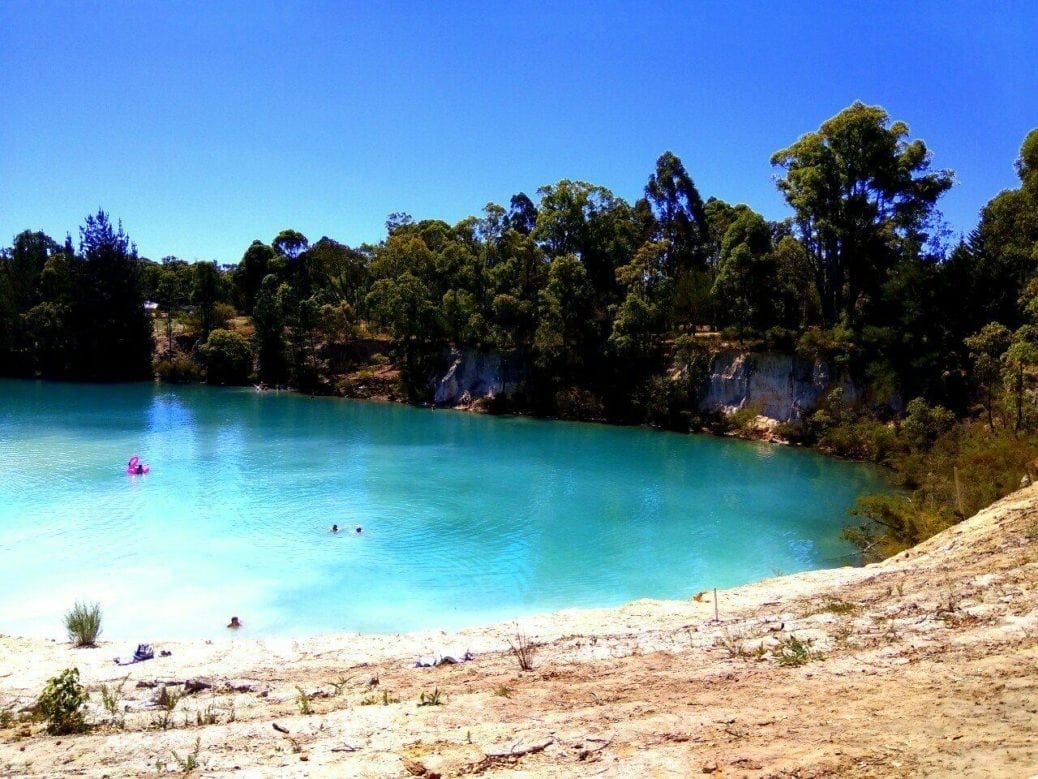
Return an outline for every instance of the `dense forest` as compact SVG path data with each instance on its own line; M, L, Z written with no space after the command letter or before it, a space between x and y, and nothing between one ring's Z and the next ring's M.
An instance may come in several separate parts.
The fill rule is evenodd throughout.
M836 389L804 418L782 426L781 437L838 454L887 464L913 496L879 496L859 502L863 523L847 531L869 558L890 554L958 520L1016 486L1038 452L1038 132L1028 133L1016 164L1021 186L1000 193L982 209L976 229L953 243L941 221L937 200L954 184L952 171L931 168L931 150L879 107L855 103L770 158L792 216L769 222L749 206L702 196L681 161L669 151L659 156L639 200L631 204L600 185L566 179L511 198L507 207L494 203L456 224L392 213L382 243L351 247L326 237L314 242L291 228L247 247L238 265L141 258L123 228L101 210L61 243L40 232L23 231L0 256L0 375L99 381L152 379L293 387L303 392L363 396L376 381L389 381L391 395L427 402L453 348L501 355L525 376L519 391L491 410L647 424L683 431L739 427L740 418L710 418L697 405L712 355L722 348L790 353L838 367L864 388L864 398L849 404Z

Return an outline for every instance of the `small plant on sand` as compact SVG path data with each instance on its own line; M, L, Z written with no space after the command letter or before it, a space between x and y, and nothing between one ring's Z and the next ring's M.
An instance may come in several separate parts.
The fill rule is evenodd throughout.
M128 673L116 686L110 687L106 684L101 684L100 691L103 705L105 709L112 718L112 724L118 727L123 727L125 723L124 719L120 716L119 705L123 688L129 677Z
M851 613L857 610L857 605L832 596L827 596L824 601L820 611L836 614L846 614Z
M96 641L101 632L101 610L98 603L88 604L77 601L71 610L65 614L64 620L70 641L77 647L96 647Z
M730 630L726 630L714 640L714 645L725 650L731 658L747 658L749 654L743 645L742 636L734 634Z
M778 665L789 667L795 667L804 665L810 661L823 659L821 652L809 650L813 640L809 639L802 641L791 634L789 637L779 642L771 651L772 657Z
M171 691L167 686L163 685L160 689L159 694L155 701L159 708L157 716L153 718L152 723L163 730L167 730L173 722L173 714L179 702L183 696L183 693L179 691Z
M500 697L511 698L514 691L510 688L504 685L499 685L494 691L494 695Z
M89 696L79 681L79 673L77 668L63 670L60 675L49 679L44 689L37 700L36 709L39 715L47 721L47 731L52 734L59 735L83 732L86 728L83 707Z
M297 705L301 714L308 715L314 713L310 704L310 698L301 686L296 686L298 694L296 700Z
M389 690L384 690L379 694L374 693L361 700L360 705L364 706L373 705L381 705L386 706L399 702L399 698L394 698Z
M197 737L194 744L193 751L182 758L176 751L171 750L171 753L181 772L185 774L189 774L199 767L198 758L200 750L200 737Z
M334 689L333 696L339 696L350 681L352 677L347 677L341 673L339 677L336 681L329 682Z
M443 705L445 701L443 700L441 691L436 687L432 693L424 692L424 691L420 694L419 707L426 706L436 706Z
M219 724L219 713L215 705L211 703L202 710L196 712L196 724L201 726L205 725Z
M508 639L510 651L517 661L522 671L533 671L533 659L538 645L530 639L527 635L517 631L513 639Z

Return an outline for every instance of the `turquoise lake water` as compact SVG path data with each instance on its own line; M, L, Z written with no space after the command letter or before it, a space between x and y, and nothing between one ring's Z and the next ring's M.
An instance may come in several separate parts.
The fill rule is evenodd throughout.
M506 418L241 389L0 381L0 633L63 638L62 615L78 599L102 603L105 638L150 640L223 635L230 615L240 616L246 635L301 635L335 631L401 631L428 627L459 628L563 608L616 605L639 597L686 598L699 590L745 583L776 574L846 564L854 555L838 535L856 495L884 488L880 474L868 468L778 446L620 427ZM146 476L128 476L124 468L133 453L152 467Z

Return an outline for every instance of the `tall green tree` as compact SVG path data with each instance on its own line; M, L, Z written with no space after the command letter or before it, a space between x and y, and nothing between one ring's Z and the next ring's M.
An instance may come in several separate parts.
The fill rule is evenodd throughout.
M998 320L1010 327L1019 326L1029 316L1017 306L1038 266L1038 128L1027 134L1015 167L1022 183L1020 187L1003 191L990 200L982 210L979 224L956 254L953 267L958 276L956 287L962 292L962 315L968 315L973 312L984 321Z
M922 139L908 140L909 128L905 123L891 120L885 109L857 102L790 146L775 153L770 161L784 172L777 185L794 211L797 228L815 263L824 319L829 325L846 313L853 322L860 319L860 310L877 296L889 270L902 258L919 254L930 236L936 201L953 183L951 170L930 171L930 153Z
M190 300L192 274L189 264L172 256L163 259L155 289L154 298L165 318L166 349L167 353L173 353L173 326L176 315L183 310Z
M223 278L215 262L209 261L200 261L193 264L193 276L190 297L191 303L195 306L199 324L199 341L204 342L208 339L209 335L217 326L217 304L225 299L226 292Z
M94 380L128 380L150 378L153 343L153 328L150 316L145 311L138 252L120 225L113 225L106 212L99 210L96 215L89 215L80 231L80 252L76 270L76 286L72 315L76 346L72 355L72 372L76 377Z
M687 172L680 159L670 151L666 151L657 159L655 171L650 177L645 188L646 198L651 205L658 227L658 238L668 241L664 258L666 274L676 279L680 274L695 270L702 270L706 265L708 253L709 228L702 199L691 177Z
M442 315L427 285L409 271L393 279L380 279L374 283L366 299L366 304L374 320L388 331L393 340L394 348L402 361L405 377L411 390L421 382L421 359L441 340L443 327Z
M255 338L259 377L262 382L276 386L287 385L289 378L289 364L285 334L286 320L286 299L290 294L290 289L273 274L268 274L263 280L253 309L253 323L255 327Z
M738 325L743 331L752 326L762 330L772 321L773 299L776 287L775 266L773 261L770 229L762 216L746 208L725 232L712 293L727 322Z
M277 256L273 248L255 239L244 253L232 277L238 305L245 314L251 315L260 286L264 278L270 271L272 260Z
M293 229L286 229L279 232L272 242L271 246L278 255L291 259L295 259L309 247L309 242L305 235Z

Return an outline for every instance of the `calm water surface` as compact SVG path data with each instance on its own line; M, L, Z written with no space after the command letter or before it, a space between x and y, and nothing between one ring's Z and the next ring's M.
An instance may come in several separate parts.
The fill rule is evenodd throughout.
M851 550L838 536L855 495L884 487L876 471L801 451L752 443L605 426L505 418L233 389L139 385L105 386L0 380L0 633L62 637L62 615L76 599L102 603L106 638L146 639L223 635L229 615L238 615L251 635L462 627L565 607L615 605L638 597L685 598L699 590L749 582L772 574L845 564ZM124 466L133 453L152 466L147 476L127 476ZM345 532L328 533L334 522Z

